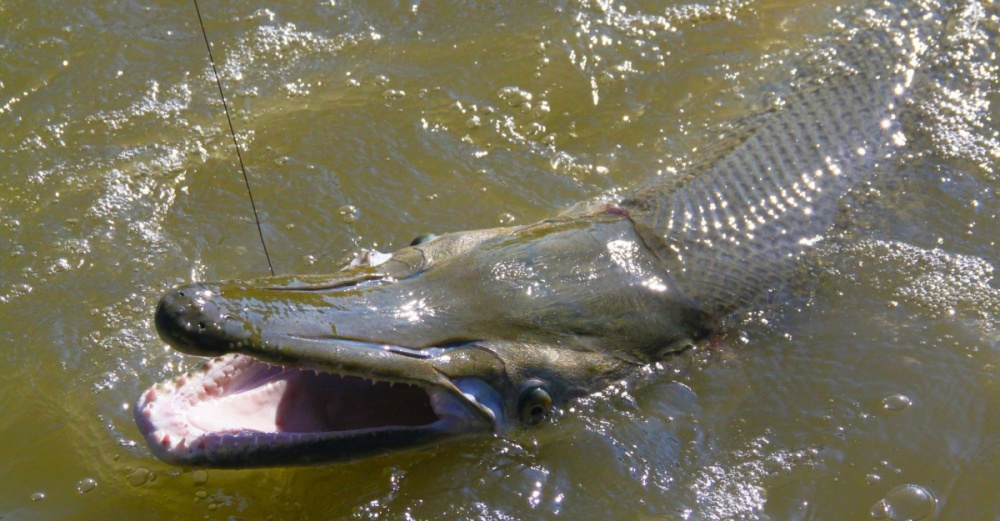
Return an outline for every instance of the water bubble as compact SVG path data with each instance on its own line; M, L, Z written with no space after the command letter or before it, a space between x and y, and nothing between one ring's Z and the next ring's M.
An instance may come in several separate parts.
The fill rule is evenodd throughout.
M540 100L534 108L532 112L532 115L537 118L541 118L548 114L552 110L548 102L544 100Z
M136 487L143 485L149 481L151 472L147 469L140 467L133 470L126 475L126 480L131 486Z
M500 224L505 225L512 223L516 219L513 215L505 212L499 216L499 220Z
M907 396L900 394L893 394L882 399L883 408L887 410L896 411L902 410L907 408L911 405L911 401Z
M894 488L887 493L885 497L874 505L871 510L871 516L875 519L890 519L894 521L918 521L926 518L934 514L936 507L936 499L928 490L918 485L906 484Z
M540 123L536 122L532 122L526 127L525 132L527 136L532 138L536 138L543 135L546 131L545 126Z
M83 494L89 492L94 489L97 485L97 481L92 478L84 478L77 482L76 489L79 493Z
M511 107L520 107L531 102L533 97L531 93L527 91L514 86L508 86L498 90L498 96Z
M65 258L59 258L49 269L49 273L54 274L64 272L69 270L71 267L69 260Z
M347 223L352 223L356 221L358 217L358 212L356 207L352 205L344 205L338 209L342 220Z
M383 98L388 101L393 101L401 99L405 96L405 91L398 89L388 89L383 92Z
M208 482L208 475L207 471L203 470L196 470L192 472L192 481L195 486L201 486Z
M390 81L387 75L379 75L375 77L375 84L381 87L387 87Z
M868 473L865 478L866 484L871 485L877 484L881 481L881 477L877 474L873 473Z
M45 499L45 493L43 492L36 492L30 495L30 497L31 501L35 501L36 502Z
M472 129L476 129L480 128L482 124L481 119L478 115L474 115L468 119L465 124L467 128Z

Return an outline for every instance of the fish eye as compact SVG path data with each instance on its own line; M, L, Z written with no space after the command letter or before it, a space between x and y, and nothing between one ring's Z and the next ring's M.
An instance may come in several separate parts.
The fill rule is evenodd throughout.
M521 421L526 424L531 425L539 423L551 411L553 403L550 395L538 381L530 381L524 387L519 400L519 412Z
M426 234L421 234L417 236L411 241L410 246L414 246L428 242L432 240L438 236L432 233L424 233Z

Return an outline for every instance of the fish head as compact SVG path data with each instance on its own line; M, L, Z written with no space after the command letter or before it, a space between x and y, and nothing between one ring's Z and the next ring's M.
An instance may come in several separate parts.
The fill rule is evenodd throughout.
M332 275L271 277L249 281L195 283L172 289L161 298L155 317L157 332L172 347L186 354L216 357L200 370L153 387L141 396L135 409L138 424L157 457L180 465L228 467L306 464L345 460L470 434L500 433L511 427L542 422L553 408L600 389L705 335L709 326L706 315L681 296L658 259L646 249L627 216L610 212L586 218L564 218L527 226L447 234L400 250L380 262L352 266Z

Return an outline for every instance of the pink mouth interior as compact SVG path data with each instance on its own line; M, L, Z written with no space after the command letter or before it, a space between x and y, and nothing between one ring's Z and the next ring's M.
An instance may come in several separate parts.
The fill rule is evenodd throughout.
M256 433L278 436L296 433L329 433L399 426L424 426L438 421L427 391L419 386L368 380L364 378L271 365L245 356L231 356L211 361L199 372L183 377L173 383L150 388L137 403L142 420L144 434L168 451L201 444L213 436Z
M387 425L404 426L424 425L437 420L424 391L419 387L402 384L390 386L387 382L371 382L361 378L274 367L274 376L265 379L263 384L238 393L193 405L188 414L189 422L208 432L243 430L254 430L264 432L323 432L353 430L382 427Z

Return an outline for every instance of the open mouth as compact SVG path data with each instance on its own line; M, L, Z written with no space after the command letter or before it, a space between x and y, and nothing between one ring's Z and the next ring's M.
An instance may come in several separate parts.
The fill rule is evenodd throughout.
M495 418L487 418L492 408L482 406L461 381L454 390L432 385L423 386L271 364L246 355L227 355L207 362L202 368L170 382L157 384L142 394L135 407L136 420L152 451L163 460L179 465L258 466L281 464L303 464L344 460L403 447L422 444L445 436L490 430ZM473 385L478 394L483 386Z

